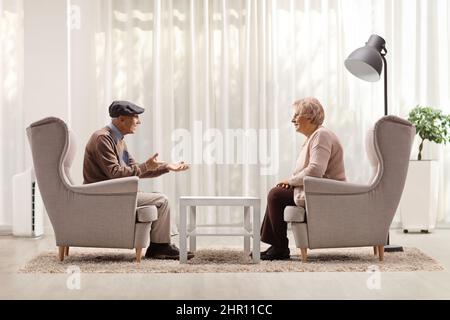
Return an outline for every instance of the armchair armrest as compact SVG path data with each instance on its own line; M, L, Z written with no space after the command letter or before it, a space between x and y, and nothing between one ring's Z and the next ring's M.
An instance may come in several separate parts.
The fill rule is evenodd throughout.
M130 194L137 193L138 189L138 184L139 178L135 176L129 177L108 180L95 183L78 186L72 186L71 189L75 193L91 195L108 195L112 194L115 195L126 194Z
M342 195L361 194L370 191L372 186L368 185L350 183L342 181L333 180L331 179L311 177L308 176L304 178L304 186L305 194L325 194Z

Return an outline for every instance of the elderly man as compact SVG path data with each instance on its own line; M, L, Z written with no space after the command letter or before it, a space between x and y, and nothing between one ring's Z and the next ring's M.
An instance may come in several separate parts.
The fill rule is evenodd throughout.
M141 178L148 178L157 177L170 171L178 172L186 170L190 167L182 162L177 164L170 164L158 161L156 154L143 163L138 164L128 151L123 137L128 134L134 134L140 122L139 115L143 113L144 109L130 102L124 101L114 101L109 108L109 113L112 119L111 123L105 127L93 133L86 146L83 169L84 183L87 184L112 179L133 176L137 176ZM152 223L150 235L151 241L145 255L146 258L167 259L179 259L179 251L176 246L170 244L170 210L167 197L160 193L143 193L139 192L137 198L137 206L154 205L158 208L158 219Z

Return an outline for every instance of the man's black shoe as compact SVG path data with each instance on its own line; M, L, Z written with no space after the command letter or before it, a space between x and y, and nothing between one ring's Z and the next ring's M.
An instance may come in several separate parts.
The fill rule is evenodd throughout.
M145 258L163 259L167 259L178 260L179 258L179 250L175 245L166 243L150 243L150 245L147 249L145 256ZM193 253L189 252L188 253L188 259L192 258L194 257Z
M261 256L261 260L286 260L290 259L290 252L289 248L284 248L282 249L274 247L270 247L274 249L270 250L268 250L266 254L262 255Z

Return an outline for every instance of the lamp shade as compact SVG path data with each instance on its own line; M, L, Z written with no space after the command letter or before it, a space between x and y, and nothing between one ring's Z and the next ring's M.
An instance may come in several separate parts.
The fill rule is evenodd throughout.
M383 69L383 63L382 50L385 50L385 40L377 35L372 35L369 39L365 46L353 51L345 61L345 65L348 71L357 77L365 81L374 82L379 80Z

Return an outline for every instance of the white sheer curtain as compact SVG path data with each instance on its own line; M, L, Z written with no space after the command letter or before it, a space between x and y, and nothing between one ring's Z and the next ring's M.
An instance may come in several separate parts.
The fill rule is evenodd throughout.
M292 101L307 96L315 96L323 103L326 113L325 124L337 133L344 145L348 180L355 182L365 182L369 177L364 146L365 131L383 114L383 83L366 83L355 78L345 70L343 62L351 51L363 45L373 32L387 39L389 71L389 93L390 113L404 117L418 103L433 105L449 113L449 64L450 6L447 0L296 0L152 0L99 0L90 4L94 12L95 30L90 47L95 43L94 61L96 90L90 102L90 114L98 127L107 122L107 107L114 98L131 100L147 108L138 134L127 138L130 150L141 162L157 150L163 159L170 160L177 140L173 141L173 134L183 127L195 142L190 156L184 159L194 164L189 172L169 175L143 183L141 190L161 191L168 195L176 212L177 198L181 195L249 195L262 197L264 209L266 194L275 183L289 176L304 138L295 133L290 122ZM212 141L220 141L228 129L243 129L258 134L258 164L207 164L202 157ZM441 162L440 220L450 216L449 192L450 188L450 147L436 150ZM202 211L202 222L236 223L241 217L235 210L231 215L223 214L227 209ZM218 158L230 150L217 148L213 154ZM266 173L261 175L261 167L277 169ZM259 135L266 130L267 138Z
M0 146L0 228L12 225L11 206L12 208L12 178L14 174L24 169L24 150L23 105L22 101L23 97L23 5L21 0L0 0L0 117L1 121Z

